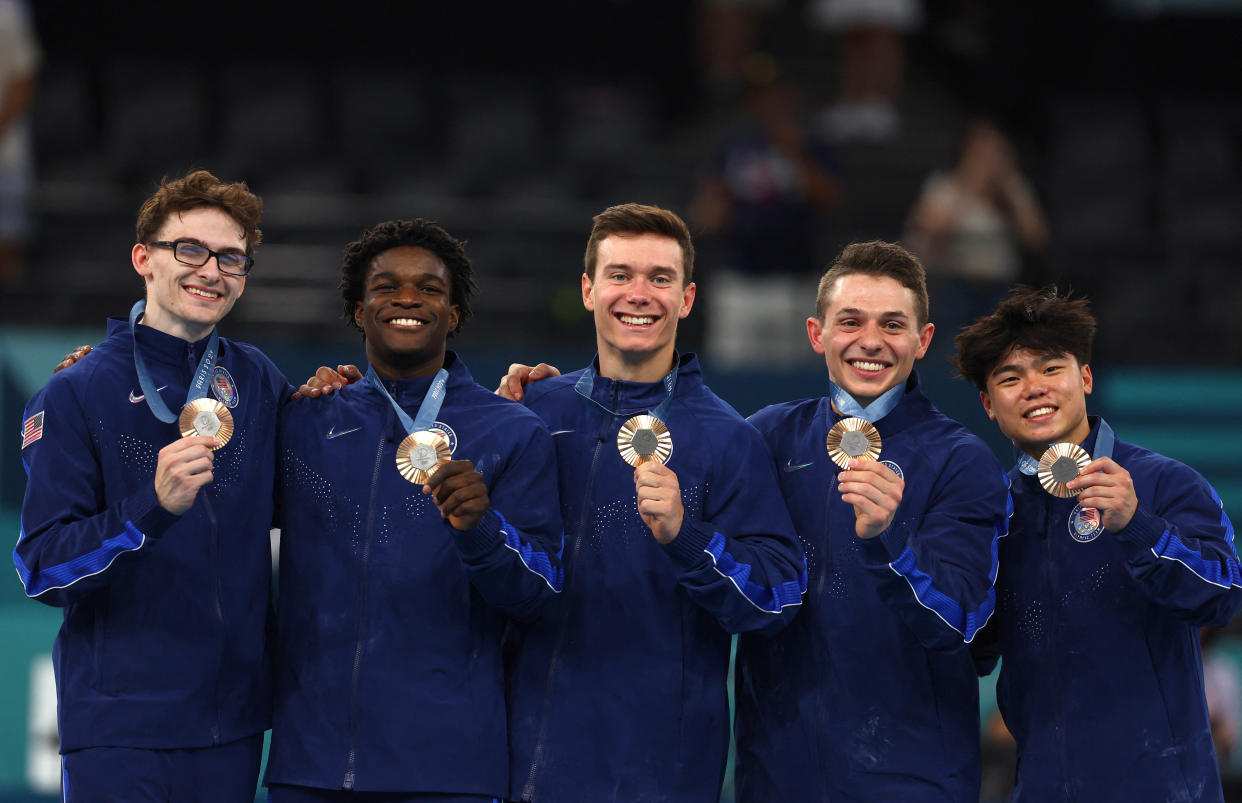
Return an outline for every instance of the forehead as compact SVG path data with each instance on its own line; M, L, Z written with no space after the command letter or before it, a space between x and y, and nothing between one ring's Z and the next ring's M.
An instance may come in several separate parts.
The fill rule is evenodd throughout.
M834 315L843 310L856 310L871 314L879 315L895 312L902 312L912 319L916 318L916 300L914 291L902 285L892 277L853 273L838 278L830 288L825 309L826 317Z
M667 268L673 270L678 278L684 277L684 258L680 244L672 238L654 233L644 233L635 235L613 234L601 240L598 246L596 266L623 265L637 269Z
M216 207L204 206L191 209L172 212L165 218L158 231L157 238L162 239L194 239L210 245L244 245L244 228L227 213Z
M442 260L434 253L424 248L416 246L398 246L384 251L373 258L368 267L367 276L380 272L402 275L406 274L424 276L429 274L448 282L450 279L450 273Z

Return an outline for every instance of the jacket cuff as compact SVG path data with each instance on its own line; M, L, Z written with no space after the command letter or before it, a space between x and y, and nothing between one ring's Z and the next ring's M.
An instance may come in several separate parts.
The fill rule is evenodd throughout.
M1146 550L1154 548L1166 529L1165 523L1163 519L1140 506L1135 512L1128 525L1114 535L1124 543Z
M894 521L888 528L877 536L869 539L861 539L861 550L866 564L874 566L887 565L898 558L905 550L909 540L911 528L908 522L902 521Z
M661 545L665 552L676 565L682 568L692 568L706 559L707 547L715 533L710 528L704 529L704 525L700 522L695 522L685 519L678 535L671 543Z
M504 520L495 510L489 507L476 527L467 531L456 530L445 518L444 524L453 536L459 555L466 560L482 557L494 549L502 540L501 529Z
M181 516L170 512L160 506L153 482L129 499L127 506L128 520L145 536L155 538L162 536L170 527L180 520Z

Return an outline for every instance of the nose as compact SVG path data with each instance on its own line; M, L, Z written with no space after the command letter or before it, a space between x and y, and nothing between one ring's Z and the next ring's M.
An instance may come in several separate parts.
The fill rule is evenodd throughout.
M420 301L420 297L414 284L401 284L398 289L394 299L396 303L408 306L416 306Z
M870 350L879 350L883 344L883 339L881 331L879 327L876 323L872 322L864 325L860 328L858 339L859 345L865 349Z
M649 288L645 279L639 278L632 282L626 295L626 300L632 303L642 304L647 302L649 298Z

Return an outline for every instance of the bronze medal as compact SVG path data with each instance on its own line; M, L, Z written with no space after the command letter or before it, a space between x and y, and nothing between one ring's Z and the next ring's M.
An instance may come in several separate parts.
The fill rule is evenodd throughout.
M399 472L407 481L419 485L426 484L435 469L451 460L451 452L447 438L440 432L433 430L426 430L410 434L398 445L396 456L396 465Z
M1051 444L1039 460L1037 476L1041 484L1048 493L1061 498L1077 496L1081 491L1068 489L1065 484L1076 478L1090 461L1090 455L1077 444L1065 442Z
M178 416L178 426L182 437L199 436L214 436L218 442L213 451L223 447L231 439L235 428L233 418L228 408L217 400L205 397L186 403Z
M848 469L850 459L855 458L863 460L877 460L881 452L882 443L878 430L869 422L859 417L849 417L836 422L827 433L826 446L830 458L842 469Z
M670 458L673 446L671 436L665 424L659 419L650 415L637 415L626 421L618 432L617 443L620 456L630 465L636 467L646 462L654 461L664 464Z

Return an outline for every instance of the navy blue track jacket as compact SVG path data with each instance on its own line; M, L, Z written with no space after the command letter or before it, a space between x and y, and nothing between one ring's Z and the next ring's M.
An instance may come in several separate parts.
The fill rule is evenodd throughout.
M755 430L703 385L697 359L687 354L679 362L675 392L666 421L674 444L668 467L677 474L686 516L680 535L668 545L660 546L637 512L633 469L619 457L616 436L630 415L654 410L666 396L665 384L595 380L591 401L574 391L582 371L532 384L524 400L548 425L556 444L566 536L566 589L537 622L523 629L510 664L512 799L544 803L619 802L716 803L726 759L729 730L726 681L732 632L783 627L798 609L805 586L805 561L777 487L770 454Z
M1015 801L1221 801L1222 793L1206 707L1199 639L1200 626L1225 626L1242 603L1242 578L1230 523L1214 490L1196 471L1177 461L1114 438L1100 418L1082 446L1095 458L1109 456L1131 474L1139 506L1129 525L1115 534L1106 530L1072 498L1062 500L1044 491L1037 478L1012 469L1015 510L1009 535L1001 542L997 615L978 645L981 659L1000 652L1001 668L997 691L1001 712L1019 750Z
M881 457L904 478L905 489L891 526L868 541L856 537L854 512L836 486L839 469L826 453L827 430L839 419L827 397L777 404L750 417L768 442L780 471L781 489L806 551L810 576L807 600L791 626L773 637L745 634L738 649L738 803L769 801L978 801L980 778L978 684L968 645L993 611L997 540L1005 531L1010 505L1004 471L985 443L939 412L919 390L915 374L898 404L874 424L882 437Z
M276 416L292 389L272 363L254 347L221 338L211 391L230 408L237 428L231 441L214 454L214 479L199 492L191 509L177 517L158 506L153 480L159 450L180 436L176 423L161 423L146 406L134 367L132 338L126 321L110 320L107 339L71 368L56 374L30 401L23 417L27 444L21 453L29 476L14 561L28 596L65 610L54 650L62 753L85 747L193 748L229 742L266 730L270 720L270 663L268 646ZM152 379L170 410L179 410L207 340L192 344L140 324L136 332Z
M351 385L331 396L289 404L281 423L282 476L277 688L268 782L333 789L506 797L508 768L501 638L509 616L528 619L564 585L559 557L563 541L552 440L540 419L522 406L499 397L474 382L463 362L450 351L445 361L450 377L435 428L449 435L454 460L470 459L488 487L490 507L477 528L461 533L441 516L431 497L401 476L395 464L396 447L407 435L388 399L367 381ZM433 379L384 381L391 396L414 418Z

